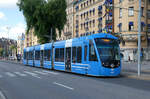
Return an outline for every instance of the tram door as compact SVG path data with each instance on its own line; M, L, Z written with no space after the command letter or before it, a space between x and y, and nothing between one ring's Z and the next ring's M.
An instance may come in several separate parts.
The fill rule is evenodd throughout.
M71 71L71 47L67 47L69 48L66 48L65 53L65 67L66 71Z
M44 50L41 50L40 53L40 61L41 67L43 67L43 63L44 59L43 60L44 56L43 57L44 53Z

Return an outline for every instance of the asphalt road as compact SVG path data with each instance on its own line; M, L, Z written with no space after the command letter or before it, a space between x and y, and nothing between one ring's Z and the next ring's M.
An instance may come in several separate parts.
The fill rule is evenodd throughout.
M19 64L0 62L0 99L2 98L1 93L7 99L150 99L150 81L143 80L139 80L123 77L122 76L117 78L104 78L88 77L83 75L79 75L68 73L57 71L47 70L39 68L35 68L26 66Z

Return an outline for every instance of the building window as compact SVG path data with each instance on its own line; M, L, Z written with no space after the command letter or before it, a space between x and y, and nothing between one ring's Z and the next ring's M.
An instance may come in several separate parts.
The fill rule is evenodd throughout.
M133 22L129 22L129 31L133 31L134 29L134 23Z
M84 7L86 7L86 3L84 1Z
M134 14L134 7L129 7L129 16L133 16Z
M144 31L145 25L145 23L143 22L141 22L141 31Z
M95 0L93 0L93 3L95 3Z
M95 9L93 9L93 17L95 14Z
M93 27L95 27L95 20L93 20Z
M81 24L81 31L83 28L83 24Z
M141 16L144 16L144 7L141 7Z
M149 30L147 30L150 34L150 24L148 24L147 29Z
M82 13L81 15L81 21L82 19Z
M150 20L150 10L147 10L147 14L149 15L147 15Z
M122 8L120 8L119 11L119 17L122 17Z
M91 28L91 25L92 21L89 22Z
M88 0L87 2L87 7L88 5Z
M90 0L90 5L91 3L91 1L93 0Z
M120 23L118 24L119 32L122 32L122 23Z
M83 4L81 4L81 10L83 8Z

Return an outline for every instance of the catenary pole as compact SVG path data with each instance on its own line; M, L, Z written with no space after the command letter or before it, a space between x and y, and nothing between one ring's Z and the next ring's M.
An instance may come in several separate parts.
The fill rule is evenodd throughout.
M139 0L139 10L138 23L138 76L142 75L141 74L141 0Z

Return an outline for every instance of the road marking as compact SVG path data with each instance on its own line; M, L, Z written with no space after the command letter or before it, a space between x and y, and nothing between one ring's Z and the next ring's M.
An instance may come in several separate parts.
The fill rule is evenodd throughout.
M36 74L31 72L25 71L24 72L34 77L41 79L41 77L40 77Z
M44 72L46 73L38 71L33 71L35 72L43 75L47 75L49 73Z
M6 99L6 98L0 90L0 99Z
M71 90L73 90L75 89L70 87L59 83L53 82L53 84L58 85Z
M60 74L58 73L57 73L49 71L42 71L44 72L56 75Z
M16 74L20 76L26 76L28 75L18 72L13 72Z
M8 72L6 72L6 76L7 75L11 77L15 77L17 76L12 73Z

